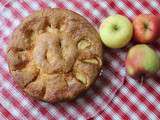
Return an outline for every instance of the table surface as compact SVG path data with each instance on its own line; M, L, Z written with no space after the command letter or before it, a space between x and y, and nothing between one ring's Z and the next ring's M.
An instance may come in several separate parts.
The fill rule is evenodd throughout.
M11 35L15 28L19 25L21 20L36 10L49 7L54 8L64 8L72 10L82 15L98 30L98 28L103 19L109 15L112 15L117 13L128 17L132 20L136 15L143 13L151 13L157 15L160 13L160 0L129 0L131 1L123 0L67 0L36 0L0 0L0 120L8 119L11 120L52 120L56 119L65 120L67 119L72 120L76 119L81 120L89 119L104 120L102 119L129 120L131 119L136 120L140 119L147 120L156 120L160 119L160 71L154 77L145 78L143 85L139 79L134 79L128 76L127 76L124 65L125 57L128 50L133 44L135 44L134 40L126 47L122 49L117 49L115 50L107 48L104 48L104 65L102 69L101 75L97 78L96 82L93 87L86 92L86 94L75 100L71 102L66 102L62 103L54 104L45 103L40 101L34 100L21 91L13 79L8 71L8 67L6 61L6 51L8 42ZM159 53L160 49L158 46L160 45L160 41L157 41L151 45Z

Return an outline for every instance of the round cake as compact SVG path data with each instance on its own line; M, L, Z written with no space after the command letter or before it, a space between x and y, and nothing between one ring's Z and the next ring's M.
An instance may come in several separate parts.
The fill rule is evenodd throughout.
M22 22L17 28L12 35L9 45L7 53L9 68L12 75L14 79L22 89L24 91L31 96L37 99L52 103L64 100L68 100L74 98L89 88L95 80L99 72L102 65L102 46L101 41L99 35L92 25L83 17L76 13L69 10L54 8L56 9L47 9L38 11L27 17Z

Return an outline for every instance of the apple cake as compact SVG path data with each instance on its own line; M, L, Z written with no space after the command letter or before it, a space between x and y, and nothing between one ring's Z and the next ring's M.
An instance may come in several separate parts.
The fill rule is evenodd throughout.
M64 100L69 100L74 98L89 88L95 80L97 75L98 75L102 65L102 46L101 41L99 35L92 25L83 17L76 13L72 11L64 9L56 8L53 9L49 8L43 10L37 11L32 14L23 20L21 24L15 30L12 35L7 52L7 60L9 65L9 69L14 79L20 87L25 92L29 95L37 99L52 103Z

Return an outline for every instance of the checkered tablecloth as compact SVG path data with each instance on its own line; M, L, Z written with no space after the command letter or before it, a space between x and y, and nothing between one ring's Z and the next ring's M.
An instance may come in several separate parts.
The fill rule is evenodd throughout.
M143 13L151 13L157 15L160 13L160 0L129 0L131 1L123 0L55 0L0 0L0 120L50 120L54 119L61 120L72 120L76 119L79 120L92 119L101 120L105 119L124 120L131 120L129 119L138 120L156 120L160 119L160 73L151 78L146 78L143 84L140 84L140 80L132 78L126 75L124 64L125 57L128 50L132 43L126 47L122 49L113 50L113 49L104 48L104 65L101 73L93 87L87 91L87 93L74 101L55 104L50 104L35 100L27 96L22 92L12 78L8 71L8 67L6 61L6 53L7 44L11 35L13 31L20 23L20 21L34 11L40 9L49 7L54 8L58 7L61 8L66 8L74 11L80 14L90 21L94 26L97 30L102 20L109 15L118 13L127 16L131 19L136 15ZM152 45L159 53L160 49L160 41L157 41Z

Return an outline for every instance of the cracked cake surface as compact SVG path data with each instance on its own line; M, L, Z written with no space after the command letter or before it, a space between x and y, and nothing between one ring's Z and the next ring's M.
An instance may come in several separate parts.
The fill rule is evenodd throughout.
M44 101L53 103L59 101L73 99L81 93L89 88L95 80L99 72L102 65L102 47L99 35L92 25L83 17L76 13L72 11L63 9L56 8L52 9L48 8L48 9L37 11L25 18L22 22L16 29L13 33L10 41L7 53L7 60L9 65L9 69L14 79L21 88L28 94L33 97Z

